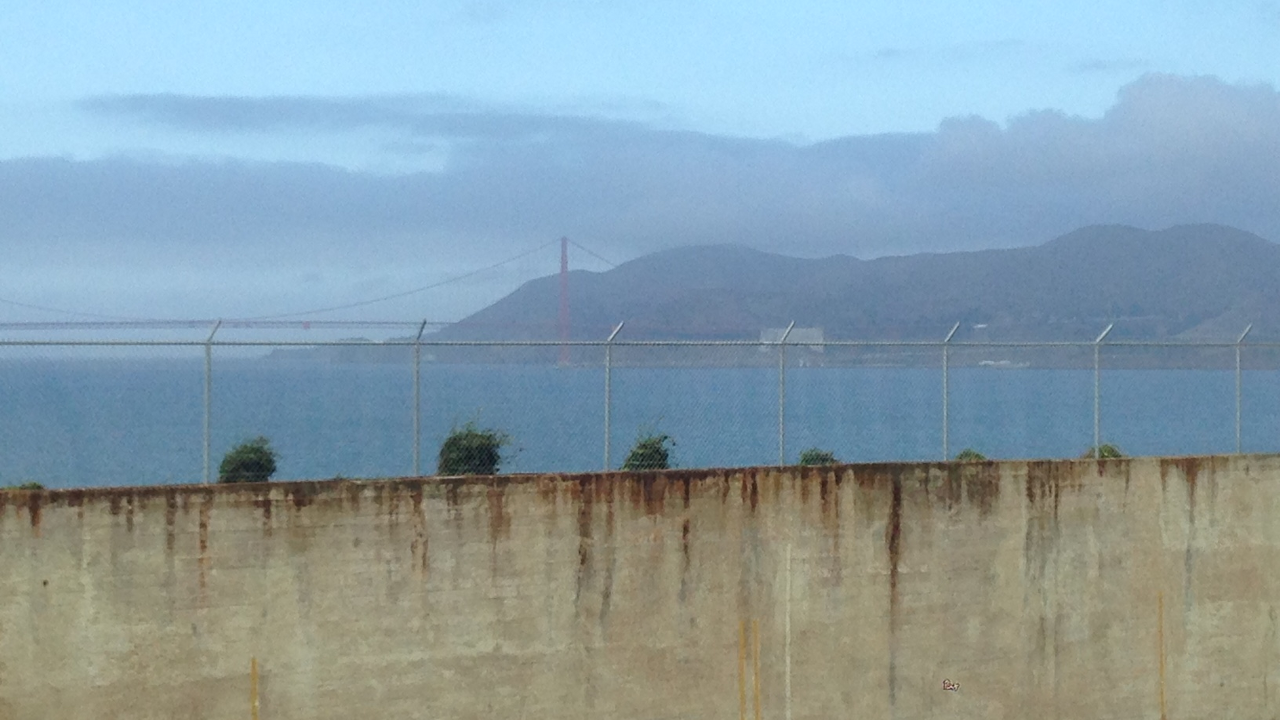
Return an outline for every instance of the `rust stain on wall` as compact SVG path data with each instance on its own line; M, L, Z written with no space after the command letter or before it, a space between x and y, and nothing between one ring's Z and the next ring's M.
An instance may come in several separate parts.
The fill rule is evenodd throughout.
M33 535L39 538L40 534L42 503L44 491L36 491L27 491L27 507Z
M459 478L451 478L444 481L445 491L445 499L449 517L456 522L460 524L462 518L461 511L461 489L465 481Z
M262 512L263 531L265 536L270 537L273 531L272 518L274 501L271 496L271 489L265 487L258 490L253 504Z
M1175 467L1182 473L1187 489L1187 522L1188 526L1184 556L1184 612L1190 612L1194 602L1192 579L1194 575L1195 557L1194 548L1197 541L1197 523L1196 518L1198 481L1201 468L1201 461L1198 457L1161 459L1161 476L1165 475L1169 466Z
M556 477L552 475L543 475L538 477L536 484L536 491L539 498L554 509L558 501L558 493L561 483L557 481Z
M691 520L689 512L691 504L692 477L686 476L680 478L682 505L684 512L681 528L681 582L678 599L681 603L685 602L688 596L688 589L690 584L691 554L690 540L691 532Z
M944 467L942 480L937 489L937 498L948 512L954 511L960 504L963 498L963 489L964 483L963 474L972 463L949 463Z
M1028 610L1037 613L1037 633L1035 639L1035 651L1041 665L1034 673L1042 672L1052 683L1052 696L1056 703L1061 679L1058 671L1062 646L1061 637L1064 628L1063 611L1054 601L1057 596L1057 579L1061 570L1058 565L1061 540L1060 508L1062 496L1069 491L1079 491L1083 486L1083 474L1076 471L1077 466L1070 462L1037 461L1027 463L1026 488L1027 505L1024 536L1024 577L1028 589L1023 601L1032 605Z
M798 488L798 493L793 491L793 496L797 496L800 508L808 508L812 485L816 484L823 474L810 472L811 468L803 467L800 472L792 476L793 488Z
M198 584L202 602L204 602L207 582L209 525L214 496L210 490L203 494L202 502L199 508L198 527Z
M425 577L428 570L428 539L425 524L426 520L423 504L424 495L422 481L418 480L411 485L410 495L412 506L414 530L414 539L411 544L411 554L417 562L414 564Z
M1000 485L998 465L993 461L988 461L975 465L970 472L962 472L962 479L964 483L965 498L969 503L977 506L980 517L988 517L999 499Z
M1079 491L1083 486L1082 480L1073 470L1073 464L1069 462L1053 461L1046 460L1027 462L1026 496L1028 503L1035 508L1051 502L1051 510L1055 522L1058 515L1061 497L1064 491Z
M404 486L398 485L389 486L389 501L387 505L387 517L389 525L393 528L399 523L400 508Z
M132 533L134 528L135 499L133 494L131 493L125 497L125 502L126 508L125 512L127 532Z
M609 482L607 487L609 493L606 503L606 518L604 548L608 556L604 578L599 619L599 624L603 635L607 629L607 623L611 605L617 559L617 550L615 536L615 498L617 491L616 483Z
M504 487L498 483L491 483L487 491L487 502L489 521L489 529L490 541L495 544L501 539L509 537L511 518L504 505L505 495Z
M736 481L738 488L741 503L754 514L758 507L760 498L759 491L758 468L742 468L734 470L730 477L731 482ZM724 499L727 500L727 492Z
M588 582L592 558L592 527L594 511L594 495L593 480L587 476L580 476L571 487L576 493L575 501L578 507L578 520L577 518L579 544L578 551L578 567L576 573L575 598L575 610L580 612L581 608L580 604L584 585Z
M665 471L645 471L636 473L618 481L625 484L627 495L633 507L642 508L645 515L654 516L663 514L666 489L668 482Z
M358 511L361 505L362 496L364 492L365 488L364 484L355 482L348 482L345 487L345 491L346 499L352 509Z
M177 489L173 488L167 488L165 495L166 553L173 554L176 535L175 527L178 504L178 498Z
M304 482L293 482L286 484L284 490L286 498L292 501L295 510L299 511L311 504L320 493L318 483L314 481L308 481Z
M77 508L77 520L82 522L84 518L84 492L81 490L68 490L65 494L67 506ZM2 515L2 506L0 506L0 515Z
M898 623L899 601L898 586L902 528L902 479L900 473L894 472L892 478L892 495L889 518L886 528L886 542L889 559L889 581L890 587L889 628L890 638L888 678L889 688L889 700L892 707L896 702L897 627Z
M1026 497L1029 510L1027 531L1029 542L1023 543L1026 548L1037 550L1041 556L1047 551L1046 541L1056 544L1058 537L1058 522L1061 498L1064 490L1078 490L1082 487L1079 478L1071 471L1071 463L1045 461L1028 462L1025 486ZM1046 558L1040 556L1039 565L1043 568ZM1033 528L1037 530L1035 537L1031 535Z

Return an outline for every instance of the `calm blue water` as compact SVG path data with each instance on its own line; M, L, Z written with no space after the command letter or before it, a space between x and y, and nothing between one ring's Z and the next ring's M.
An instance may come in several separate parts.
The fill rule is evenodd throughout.
M52 487L199 482L203 471L203 363L198 360L36 360L0 362L0 486L34 479ZM219 360L214 364L212 466L239 440L265 434L280 453L278 479L405 475L413 472L412 369L409 365L346 365L281 361ZM431 473L439 446L452 426L474 418L511 435L513 452L503 469L512 472L597 470L603 465L603 368L422 365L422 470ZM778 456L778 389L776 368L614 368L612 465L619 466L640 431L653 430L675 438L673 460L681 467L775 464ZM792 463L804 447L819 446L848 461L938 459L942 451L942 382L938 369L790 368L787 374L787 457ZM1092 444L1093 380L1092 371L962 368L951 371L950 453L972 446L992 458L1075 457ZM1234 373L1216 370L1114 370L1103 372L1102 436L1129 454L1190 454L1232 452L1235 445ZM1244 375L1243 450L1280 452L1280 372L1248 371Z

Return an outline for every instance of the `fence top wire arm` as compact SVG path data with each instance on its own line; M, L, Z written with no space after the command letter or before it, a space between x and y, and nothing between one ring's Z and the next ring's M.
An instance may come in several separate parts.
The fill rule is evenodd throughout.
M619 333L626 321L622 321L615 327L606 340L606 344L612 344L615 338Z
M795 326L795 322L793 319L784 331L778 342L779 346L785 344L790 333Z

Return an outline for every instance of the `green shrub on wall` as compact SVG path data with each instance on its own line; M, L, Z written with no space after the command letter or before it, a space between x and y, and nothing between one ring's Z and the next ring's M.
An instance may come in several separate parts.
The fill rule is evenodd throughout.
M461 428L454 428L441 446L438 457L437 474L441 476L476 475L493 475L498 473L502 460L502 447L510 442L508 435L496 430L478 428L474 422L469 422Z
M629 453L623 464L622 469L630 471L637 470L645 470L666 469L670 468L670 454L667 444L675 445L674 441L667 435L646 434L639 437Z
M974 462L987 460L987 457L981 453L971 448L966 448L956 455L955 460L961 462Z
M833 465L839 463L833 453L822 450L816 447L812 447L801 452L798 463L802 466L810 466Z
M265 482L275 473L277 454L270 446L269 440L265 437L261 436L241 443L226 454L220 464L218 483Z
M1116 445L1110 444L1103 444L1097 448L1096 458L1102 459L1123 458L1124 456L1120 449ZM1095 456L1095 448L1091 446L1081 456L1082 459L1093 459Z

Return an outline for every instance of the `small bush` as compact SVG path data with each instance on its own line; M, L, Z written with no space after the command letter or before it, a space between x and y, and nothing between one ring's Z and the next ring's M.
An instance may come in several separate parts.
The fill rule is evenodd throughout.
M801 452L798 463L802 466L810 466L833 465L839 463L833 453L822 450L816 447L812 447Z
M986 461L987 457L981 453L971 448L966 448L956 455L955 460L961 462L975 462Z
M1110 444L1103 444L1097 448L1098 451L1096 455L1099 459L1104 459L1123 458L1124 456L1120 449L1116 445ZM1081 456L1082 459L1093 459L1095 456L1095 448L1091 446Z
M277 469L276 462L277 454L271 447L267 438L261 436L244 442L234 448L225 455L219 467L218 483L267 482Z
M498 473L502 458L501 448L509 443L509 436L495 430L477 428L474 422L469 422L461 428L454 428L441 446L438 457L437 474L441 476L476 475L493 475Z
M45 486L41 483L33 481L29 481L14 485L5 486L0 489L27 490L44 490Z
M649 434L638 438L623 464L622 469L630 471L635 470L645 470L666 469L670 468L670 455L667 442L674 446L675 442L669 436Z

